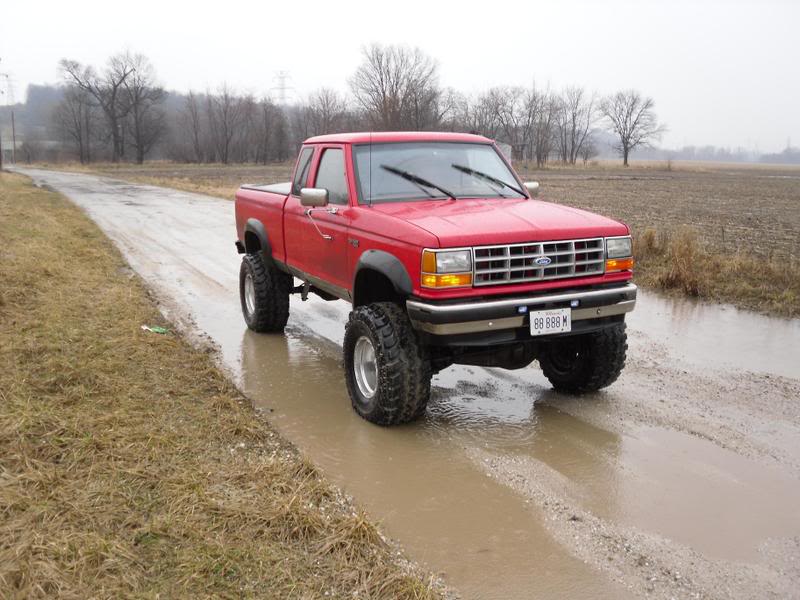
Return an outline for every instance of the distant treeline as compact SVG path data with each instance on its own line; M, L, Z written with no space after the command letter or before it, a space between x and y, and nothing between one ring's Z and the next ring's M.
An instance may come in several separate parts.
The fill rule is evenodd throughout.
M631 151L641 158L734 161L800 162L800 151L789 149L778 155L756 156L745 151L703 147L668 151L654 147L664 129L655 116L653 100L632 89L601 96L574 85L557 91L537 86L499 86L471 96L440 85L437 62L418 49L374 44L364 49L362 61L348 81L349 94L324 87L297 102L280 104L270 97L239 93L224 84L215 89L185 93L168 92L159 84L153 64L141 54L121 53L110 58L103 69L66 59L59 62L63 80L58 86L29 86L26 105L16 105L17 161L61 160L142 162L147 159L168 159L181 162L264 163L289 159L303 140L314 135L357 130L437 130L475 132L500 141L514 159L530 161L541 167L552 161L569 164L584 163L596 157L621 156L626 165ZM8 127L1 128L6 159L10 144ZM10 108L0 109L5 125Z

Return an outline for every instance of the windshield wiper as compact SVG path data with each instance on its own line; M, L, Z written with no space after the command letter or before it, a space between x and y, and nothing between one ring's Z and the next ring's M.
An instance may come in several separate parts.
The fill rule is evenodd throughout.
M417 185L438 190L453 200L457 199L455 195L446 189L434 183L407 171L386 165L380 165L383 169ZM427 190L422 189L431 197L435 197Z
M451 165L454 169L473 176L479 179L499 185L503 186L516 192L523 196L527 196L524 192L515 186L485 173L470 168L462 165L454 164Z

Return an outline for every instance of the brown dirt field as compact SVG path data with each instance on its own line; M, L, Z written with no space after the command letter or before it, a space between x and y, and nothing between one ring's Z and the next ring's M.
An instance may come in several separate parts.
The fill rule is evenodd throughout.
M439 586L407 562L371 521L265 422L215 366L211 353L195 348L174 331L163 335L142 331L141 324L169 326L142 284L94 223L60 195L35 187L23 176L0 173L0 518L0 598L220 597L313 598L439 598Z
M544 198L590 210L626 221L638 235L649 227L661 231L675 231L684 226L692 227L713 252L781 258L797 261L800 257L800 167L707 165L690 163L667 170L664 165L628 168L600 167L534 170L519 169L522 177L540 181Z

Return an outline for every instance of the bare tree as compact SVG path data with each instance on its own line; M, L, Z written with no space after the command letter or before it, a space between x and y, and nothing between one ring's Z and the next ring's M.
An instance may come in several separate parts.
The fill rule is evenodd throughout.
M259 108L260 118L257 130L258 136L255 161L264 164L275 156L274 141L275 135L276 123L280 116L281 109L277 106L268 98L263 98L259 104Z
M231 145L242 123L243 109L242 98L236 96L227 84L223 84L216 94L207 94L207 114L212 142L216 159L225 164L229 164Z
M454 106L450 128L456 131L462 131L471 132L493 138L498 137L499 125L497 115L497 108L494 102L494 97L488 93L484 93L472 98L456 94L452 100Z
M555 130L557 107L557 101L550 92L538 93L538 104L539 108L537 116L533 123L532 143L533 147L533 155L539 168L544 167L552 154L555 144Z
M424 129L437 125L440 117L438 106L440 91L438 80L438 64L418 48L410 49L404 46L383 46L379 44L373 44L362 51L364 59L349 82L357 104L363 109L372 127L385 130Z
M276 114L274 129L274 158L278 161L282 162L288 159L289 153L288 124L285 114L282 110L278 110Z
M529 144L532 128L533 114L529 111L531 107L526 96L526 90L521 87L496 87L491 89L486 93L485 101L495 115L497 132L502 139L511 146L513 159L522 159Z
M596 119L596 99L594 95L588 95L582 87L573 86L566 88L557 100L556 120L557 124L557 142L560 159L565 163L575 165L583 147L589 140L591 134L592 126Z
M584 141L579 151L579 156L583 163L584 168L590 159L594 158L598 154L598 150L596 145L593 139L589 138Z
M664 130L663 126L659 125L654 110L654 102L652 98L643 96L637 91L633 90L619 91L601 101L600 110L608 122L609 130L617 136L618 140L614 148L622 155L624 166L628 166L629 153L638 147L647 147L655 140L659 139Z
M84 66L76 61L64 59L59 63L65 79L82 89L92 96L100 107L106 118L112 145L112 162L118 162L124 155L124 138L123 123L127 113L127 105L123 102L122 91L124 83L134 70L132 58L127 52L111 57L103 73L98 75L91 66Z
M186 97L184 106L180 116L183 127L188 134L192 151L194 162L202 163L205 157L203 139L204 135L200 102L197 95L191 90Z
M322 135L332 133L341 130L342 122L346 112L346 101L337 91L327 88L321 88L310 95L307 106L308 107L307 116L310 122L311 135Z
M129 57L132 72L124 79L122 86L124 111L127 115L127 128L131 138L131 143L135 150L137 164L141 164L154 145L164 134L166 129L165 116L159 106L164 100L166 95L163 89L156 84L155 71L147 58L140 54Z
M95 118L94 114L95 108L92 97L86 90L74 84L69 84L66 89L62 99L56 107L53 113L53 121L62 138L72 146L79 161L83 164L91 162L92 157L91 150L91 139Z

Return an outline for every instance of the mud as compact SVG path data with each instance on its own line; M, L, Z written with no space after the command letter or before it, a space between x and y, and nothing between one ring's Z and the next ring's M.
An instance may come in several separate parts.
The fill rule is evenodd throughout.
M386 431L356 418L349 406L341 369L340 346L348 305L312 299L304 304L293 298L286 336L255 335L244 328L239 308L232 204L212 198L85 175L28 170L35 180L61 191L87 211L119 246L133 268L149 283L168 314L188 331L214 345L225 368L270 420L335 482L355 498L415 558L468 598L539 598L700 597L704 598L799 597L800 567L800 322L768 318L730 308L666 299L645 292L629 321L629 364L619 382L605 392L575 400L552 392L536 367L516 372L456 366L437 375L430 407L422 422Z

